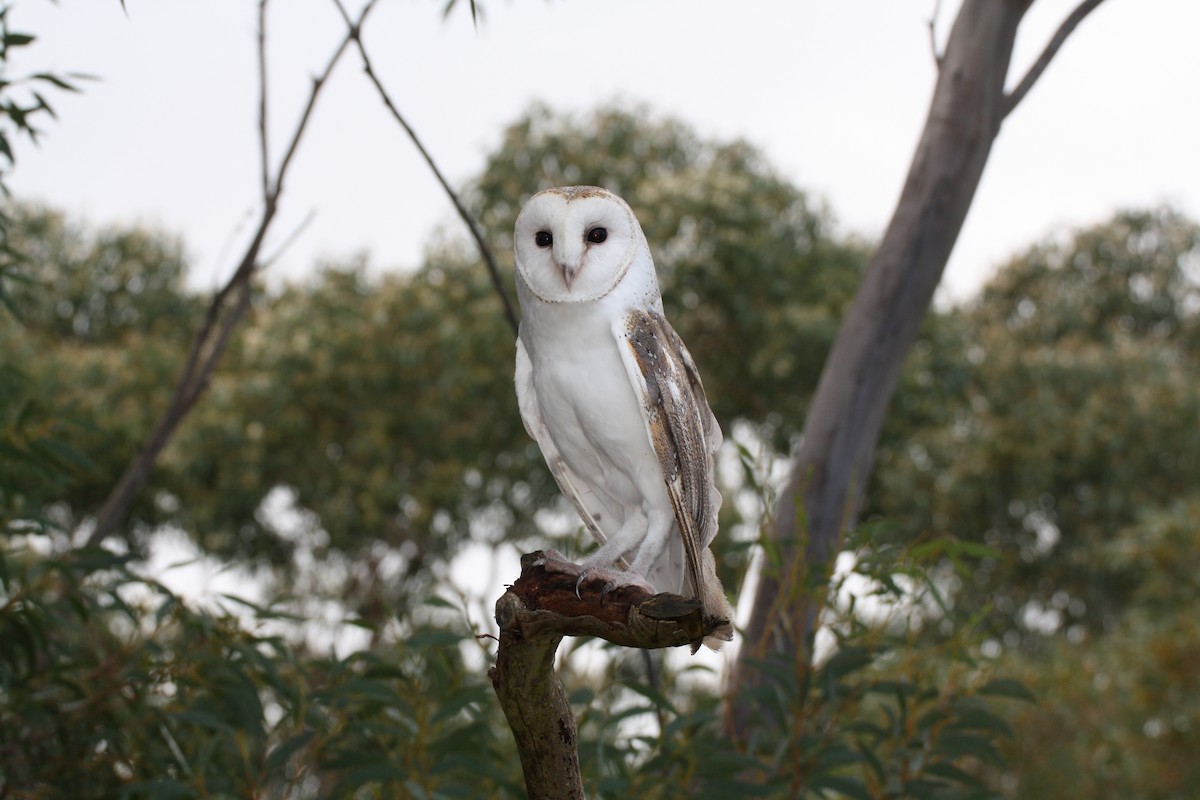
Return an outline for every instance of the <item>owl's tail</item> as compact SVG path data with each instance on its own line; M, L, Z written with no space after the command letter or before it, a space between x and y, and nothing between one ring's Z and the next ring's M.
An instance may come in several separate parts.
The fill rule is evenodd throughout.
M694 596L700 601L705 628L712 631L703 639L703 644L713 651L719 651L725 642L731 641L733 637L733 612L715 568L715 559L711 550L707 546L702 550L700 584ZM693 644L693 653L698 648L698 644Z
M712 629L702 642L713 651L719 651L725 642L731 641L733 637L733 612L716 571L714 554L707 546L702 549L700 557L700 587L694 587L687 573L684 546L676 530L645 577L657 592L668 592L694 598L700 602L706 631ZM695 642L693 652L698 648L700 642Z

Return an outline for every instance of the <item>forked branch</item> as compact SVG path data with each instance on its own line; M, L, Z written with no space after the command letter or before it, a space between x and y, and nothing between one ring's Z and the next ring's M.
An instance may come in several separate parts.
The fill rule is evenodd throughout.
M124 523L135 499L147 483L156 462L177 428L203 393L234 329L250 305L253 279L262 264L260 256L265 239L275 218L286 174L304 134L322 89L353 38L349 33L342 39L322 71L313 80L306 105L289 141L283 157L272 174L268 161L267 124L266 120L267 98L265 11L267 0L260 0L258 46L260 105L259 134L261 159L262 216L249 244L232 275L214 295L207 309L201 327L195 336L167 407L97 513L94 526L85 544L97 547ZM363 21L377 0L370 0L362 10L354 29Z
M1061 24L1040 55L1021 80L1004 99L1002 111L1002 118L1007 116L1023 99L1043 73L1070 35L1083 19L1100 5L1104 0L1083 0Z

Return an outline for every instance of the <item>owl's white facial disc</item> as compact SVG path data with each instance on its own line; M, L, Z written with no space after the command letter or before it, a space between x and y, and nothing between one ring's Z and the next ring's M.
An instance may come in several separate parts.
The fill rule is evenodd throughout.
M515 229L515 253L518 276L537 297L547 302L572 303L594 300L608 294L625 275L644 240L640 228L627 204L614 194L597 187L566 187L541 191L528 201L517 218Z

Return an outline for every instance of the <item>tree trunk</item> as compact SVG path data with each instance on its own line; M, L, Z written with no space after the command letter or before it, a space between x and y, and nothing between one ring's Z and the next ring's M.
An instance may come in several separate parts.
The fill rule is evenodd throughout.
M747 660L782 656L795 665L799 678L808 668L817 613L824 602L828 576L842 532L854 524L862 493L870 472L884 413L967 213L1007 107L1004 85L1017 28L1032 0L965 0L947 42L927 121L895 211L839 332L822 372L787 489L780 498L771 535L779 548L779 562L764 567L730 692L729 727L734 740L746 741L754 721L773 711L746 700L751 690L771 680L767 672L750 667Z

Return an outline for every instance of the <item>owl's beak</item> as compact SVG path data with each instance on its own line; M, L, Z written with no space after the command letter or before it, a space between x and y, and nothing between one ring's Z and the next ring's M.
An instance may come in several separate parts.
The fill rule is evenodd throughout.
M578 265L574 266L567 264L561 264L561 269L563 276L564 283L568 292L570 292L573 283L580 269Z

